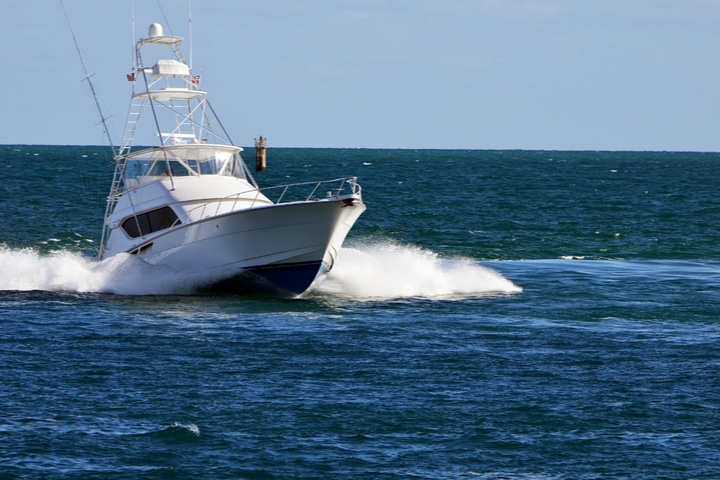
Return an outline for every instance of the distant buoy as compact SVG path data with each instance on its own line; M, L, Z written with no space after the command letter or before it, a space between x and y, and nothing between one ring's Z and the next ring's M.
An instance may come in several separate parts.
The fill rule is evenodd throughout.
M265 170L266 166L266 157L267 139L262 136L255 139L256 159L256 171L261 171Z
M150 25L149 30L149 37L153 38L154 37L159 37L163 36L163 28L161 24L157 23L154 23Z

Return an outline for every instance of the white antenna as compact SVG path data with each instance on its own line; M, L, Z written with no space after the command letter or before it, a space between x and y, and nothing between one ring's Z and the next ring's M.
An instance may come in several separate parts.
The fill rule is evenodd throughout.
M131 34L132 36L130 44L131 46L131 64L133 71L135 67L136 57L135 47L134 46L136 41L135 32L135 4L134 0L132 1L131 8Z
M114 145L111 138L107 123L107 117L104 116L96 93L86 64L76 36L68 15L64 4L63 0L59 0L69 28L78 54L83 68L84 73L92 94L98 113L100 116L100 122L102 125L110 146L114 150Z
M192 23L192 1L188 0L189 14L189 39L190 51L189 64L190 70L192 70L193 60L193 46Z

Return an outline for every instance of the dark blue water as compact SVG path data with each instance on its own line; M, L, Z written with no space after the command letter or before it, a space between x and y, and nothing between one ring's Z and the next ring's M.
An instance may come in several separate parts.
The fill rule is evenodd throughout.
M269 170L256 175L261 184L358 175L368 208L353 230L330 277L301 299L289 300L194 293L193 286L175 274L141 265L134 257L99 263L94 260L112 165L107 150L93 147L0 146L0 405L0 478L219 478L238 479L415 478L431 479L720 478L720 266L716 252L720 163L716 154L680 153L270 149Z

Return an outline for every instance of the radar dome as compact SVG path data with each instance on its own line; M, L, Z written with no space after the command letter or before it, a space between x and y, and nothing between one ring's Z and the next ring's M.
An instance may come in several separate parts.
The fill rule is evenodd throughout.
M149 37L158 37L163 36L163 28L161 24L157 23L154 23L150 25L149 30Z

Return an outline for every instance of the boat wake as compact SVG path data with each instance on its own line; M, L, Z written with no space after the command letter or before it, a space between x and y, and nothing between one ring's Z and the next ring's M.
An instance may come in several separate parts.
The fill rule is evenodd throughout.
M419 247L389 243L378 243L356 248L343 248L333 269L321 282L310 290L309 296L332 296L361 299L428 298L435 299L464 298L503 293L516 293L523 290L494 270L478 264L476 260L465 258L443 258L439 254Z
M354 299L433 298L464 298L499 293L514 293L522 290L497 272L470 259L447 259L431 251L412 246L382 243L342 249L333 270L307 293L307 297L336 297ZM121 295L179 295L196 293L199 288L212 282L211 278L181 274L167 267L151 265L132 255L122 254L100 261L64 250L46 254L30 248L20 249L0 247L0 291L42 291L84 293L103 293Z
M106 293L122 295L143 295L188 294L193 293L201 281L178 273L166 267L151 265L129 254L122 254L101 262L69 251L62 250L47 254L28 248L18 250L0 246L0 269L4 274L0 281L0 291L29 291L33 290L59 292L88 293Z

